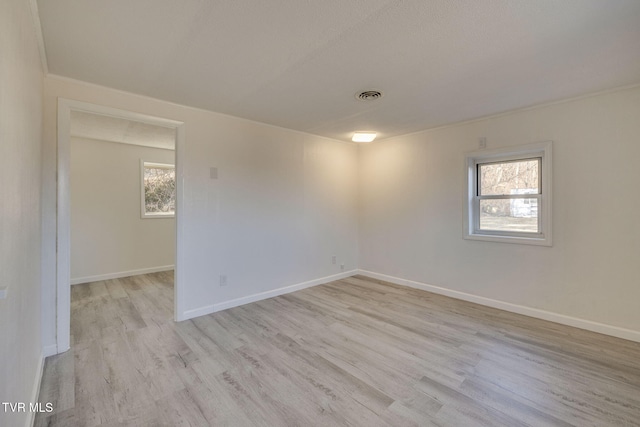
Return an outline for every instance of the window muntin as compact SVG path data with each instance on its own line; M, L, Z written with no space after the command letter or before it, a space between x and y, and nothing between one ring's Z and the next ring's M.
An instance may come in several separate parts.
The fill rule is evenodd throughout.
M550 184L551 168L551 142L503 149L481 151L468 154L466 158L467 182L467 198L465 220L465 238L471 239L542 245L551 245L551 188Z
M141 161L141 213L143 218L166 218L175 216L175 166L171 164L156 163Z

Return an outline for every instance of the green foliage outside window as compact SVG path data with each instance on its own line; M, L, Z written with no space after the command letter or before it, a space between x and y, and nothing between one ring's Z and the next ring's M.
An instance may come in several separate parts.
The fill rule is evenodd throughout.
M145 213L171 214L175 213L175 168L171 167L158 167L144 165L144 181Z

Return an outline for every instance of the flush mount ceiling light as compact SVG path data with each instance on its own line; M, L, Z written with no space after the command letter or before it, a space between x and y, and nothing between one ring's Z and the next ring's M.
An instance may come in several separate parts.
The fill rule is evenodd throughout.
M376 133L374 132L355 132L352 138L353 143L354 142L372 142L376 137Z
M381 91L375 90L366 90L368 91L359 92L355 94L356 99L363 101L371 101L376 100L382 98L383 94Z

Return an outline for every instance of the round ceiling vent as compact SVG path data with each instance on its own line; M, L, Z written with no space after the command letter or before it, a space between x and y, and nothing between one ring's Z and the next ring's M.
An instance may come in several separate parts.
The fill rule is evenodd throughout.
M382 92L375 90L368 90L356 94L356 98L363 101L370 101L379 99L383 96Z

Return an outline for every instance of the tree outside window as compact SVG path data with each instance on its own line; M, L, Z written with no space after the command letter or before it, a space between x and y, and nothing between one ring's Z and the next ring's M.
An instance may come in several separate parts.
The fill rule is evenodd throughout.
M141 167L142 183L142 218L157 217L173 217L175 214L175 190L176 186L175 179L175 166L170 164L166 164L146 162L142 161Z

